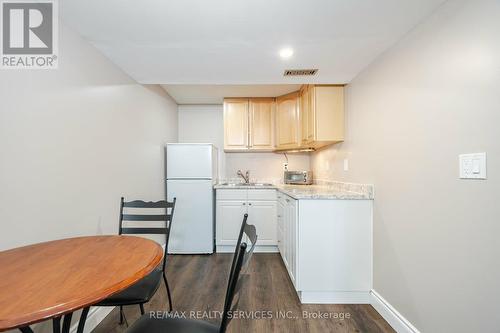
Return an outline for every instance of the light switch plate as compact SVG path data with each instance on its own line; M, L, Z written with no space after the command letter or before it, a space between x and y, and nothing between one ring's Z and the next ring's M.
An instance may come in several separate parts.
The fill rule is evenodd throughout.
M486 166L486 153L475 153L473 154L463 154L459 155L459 159L460 177L462 179L487 179Z

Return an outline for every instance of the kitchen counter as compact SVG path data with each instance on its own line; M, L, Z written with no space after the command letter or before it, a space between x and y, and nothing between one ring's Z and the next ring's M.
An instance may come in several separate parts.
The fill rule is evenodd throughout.
M257 183L254 185L245 185L242 183L220 183L215 185L214 184L214 189L276 189L277 187L276 185L267 183Z
M344 200L368 200L373 199L368 193L347 191L345 190L340 190L330 186L324 185L280 185L275 187L281 192L295 199L321 199Z
M373 186L371 185L354 184L337 182L324 182L323 184L309 185L289 185L281 184L277 185L269 184L256 184L252 185L234 184L223 183L214 186L215 189L275 189L295 199L301 200L314 199L348 200L373 200Z

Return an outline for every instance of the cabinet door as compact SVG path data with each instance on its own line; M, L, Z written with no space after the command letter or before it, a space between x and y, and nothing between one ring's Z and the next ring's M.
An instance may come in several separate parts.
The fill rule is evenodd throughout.
M288 148L295 148L299 146L298 110L298 93L295 92L290 94L278 97L276 101L276 128L277 148L287 149Z
M296 242L297 234L297 217L296 200L290 200L288 204L289 214L289 231L288 229L289 237L289 254L288 252L289 257L288 261L289 267L289 272L292 282L296 285L297 258L297 240Z
M277 207L275 201L248 201L248 223L255 225L258 237L257 245L267 245L265 246L277 245L277 222L276 224Z
M306 124L307 122L306 131L307 131L306 140L308 142L313 142L316 138L316 127L315 100L314 96L315 92L315 87L309 84L306 88L306 96L307 98L305 102L307 106L307 111L306 119L307 117ZM324 126L329 126L329 124L324 124Z
M289 265L288 261L289 255L289 243L290 241L289 234L290 212L287 204L285 200L283 211L283 242L281 254L282 254L283 261L287 270L289 269Z
M335 142L342 141L344 138L344 88L341 86L316 86L314 89L314 97L313 95L314 107L315 127L314 140L320 141Z
M310 91L308 85L303 85L300 91L300 107L299 109L301 134L301 145L307 144L309 140L308 135L308 124L310 105Z
M274 98L251 98L249 104L250 112L249 135L250 140L249 143L250 149L261 150L270 150L274 149L274 113L275 103Z
M235 150L248 149L248 127L249 107L249 103L248 99L224 99L224 150Z
M280 199L279 201L278 199L277 208L277 235L278 249L283 259L284 253L284 223L285 207Z
M236 245L244 214L247 213L247 201L227 201L217 200L216 205L216 245Z
M296 285L297 255L297 244L296 240L297 234L296 228L297 224L297 206L296 201L286 196L285 200L284 213L284 218L283 239L284 237L282 256L284 262L291 280L295 286Z

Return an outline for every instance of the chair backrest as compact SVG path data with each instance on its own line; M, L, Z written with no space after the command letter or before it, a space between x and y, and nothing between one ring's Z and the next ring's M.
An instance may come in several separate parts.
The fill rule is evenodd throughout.
M162 269L165 270L166 259L166 255L168 252L168 246L176 200L175 197L172 202L165 201L165 200L154 202L147 202L140 200L125 202L123 197L121 197L120 211L119 234L149 234L147 235L161 234L165 235L165 245ZM124 208L147 209L159 208L165 210L163 214L148 214L128 213L124 214ZM124 221L145 222L165 222L162 226L145 227L131 226L124 226Z
M230 280L233 274L233 271L235 267L235 263L237 259L237 255L236 250L241 244L245 228L247 224L248 215L249 214L245 213L243 219L240 229L238 238L236 244L235 248L235 252L233 255L233 256L230 273L229 277L229 281ZM227 299L227 294L226 297Z
M219 331L220 333L224 333L232 317L229 312L235 310L238 304L240 295L239 294L243 281L247 275L242 275L247 269L254 250L257 239L256 229L254 225L247 224L248 214L245 214L243 220L235 250L230 271L223 312L222 319ZM250 248L246 242L242 242L243 234L245 234L250 242ZM236 295L237 297L236 302L233 302Z

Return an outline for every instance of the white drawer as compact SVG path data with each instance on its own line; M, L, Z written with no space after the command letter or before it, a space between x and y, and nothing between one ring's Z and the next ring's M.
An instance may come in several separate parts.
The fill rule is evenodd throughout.
M246 189L217 189L216 192L216 200L238 200L247 201L247 196L248 190Z
M274 189L249 189L248 192L248 200L276 200L276 190Z

